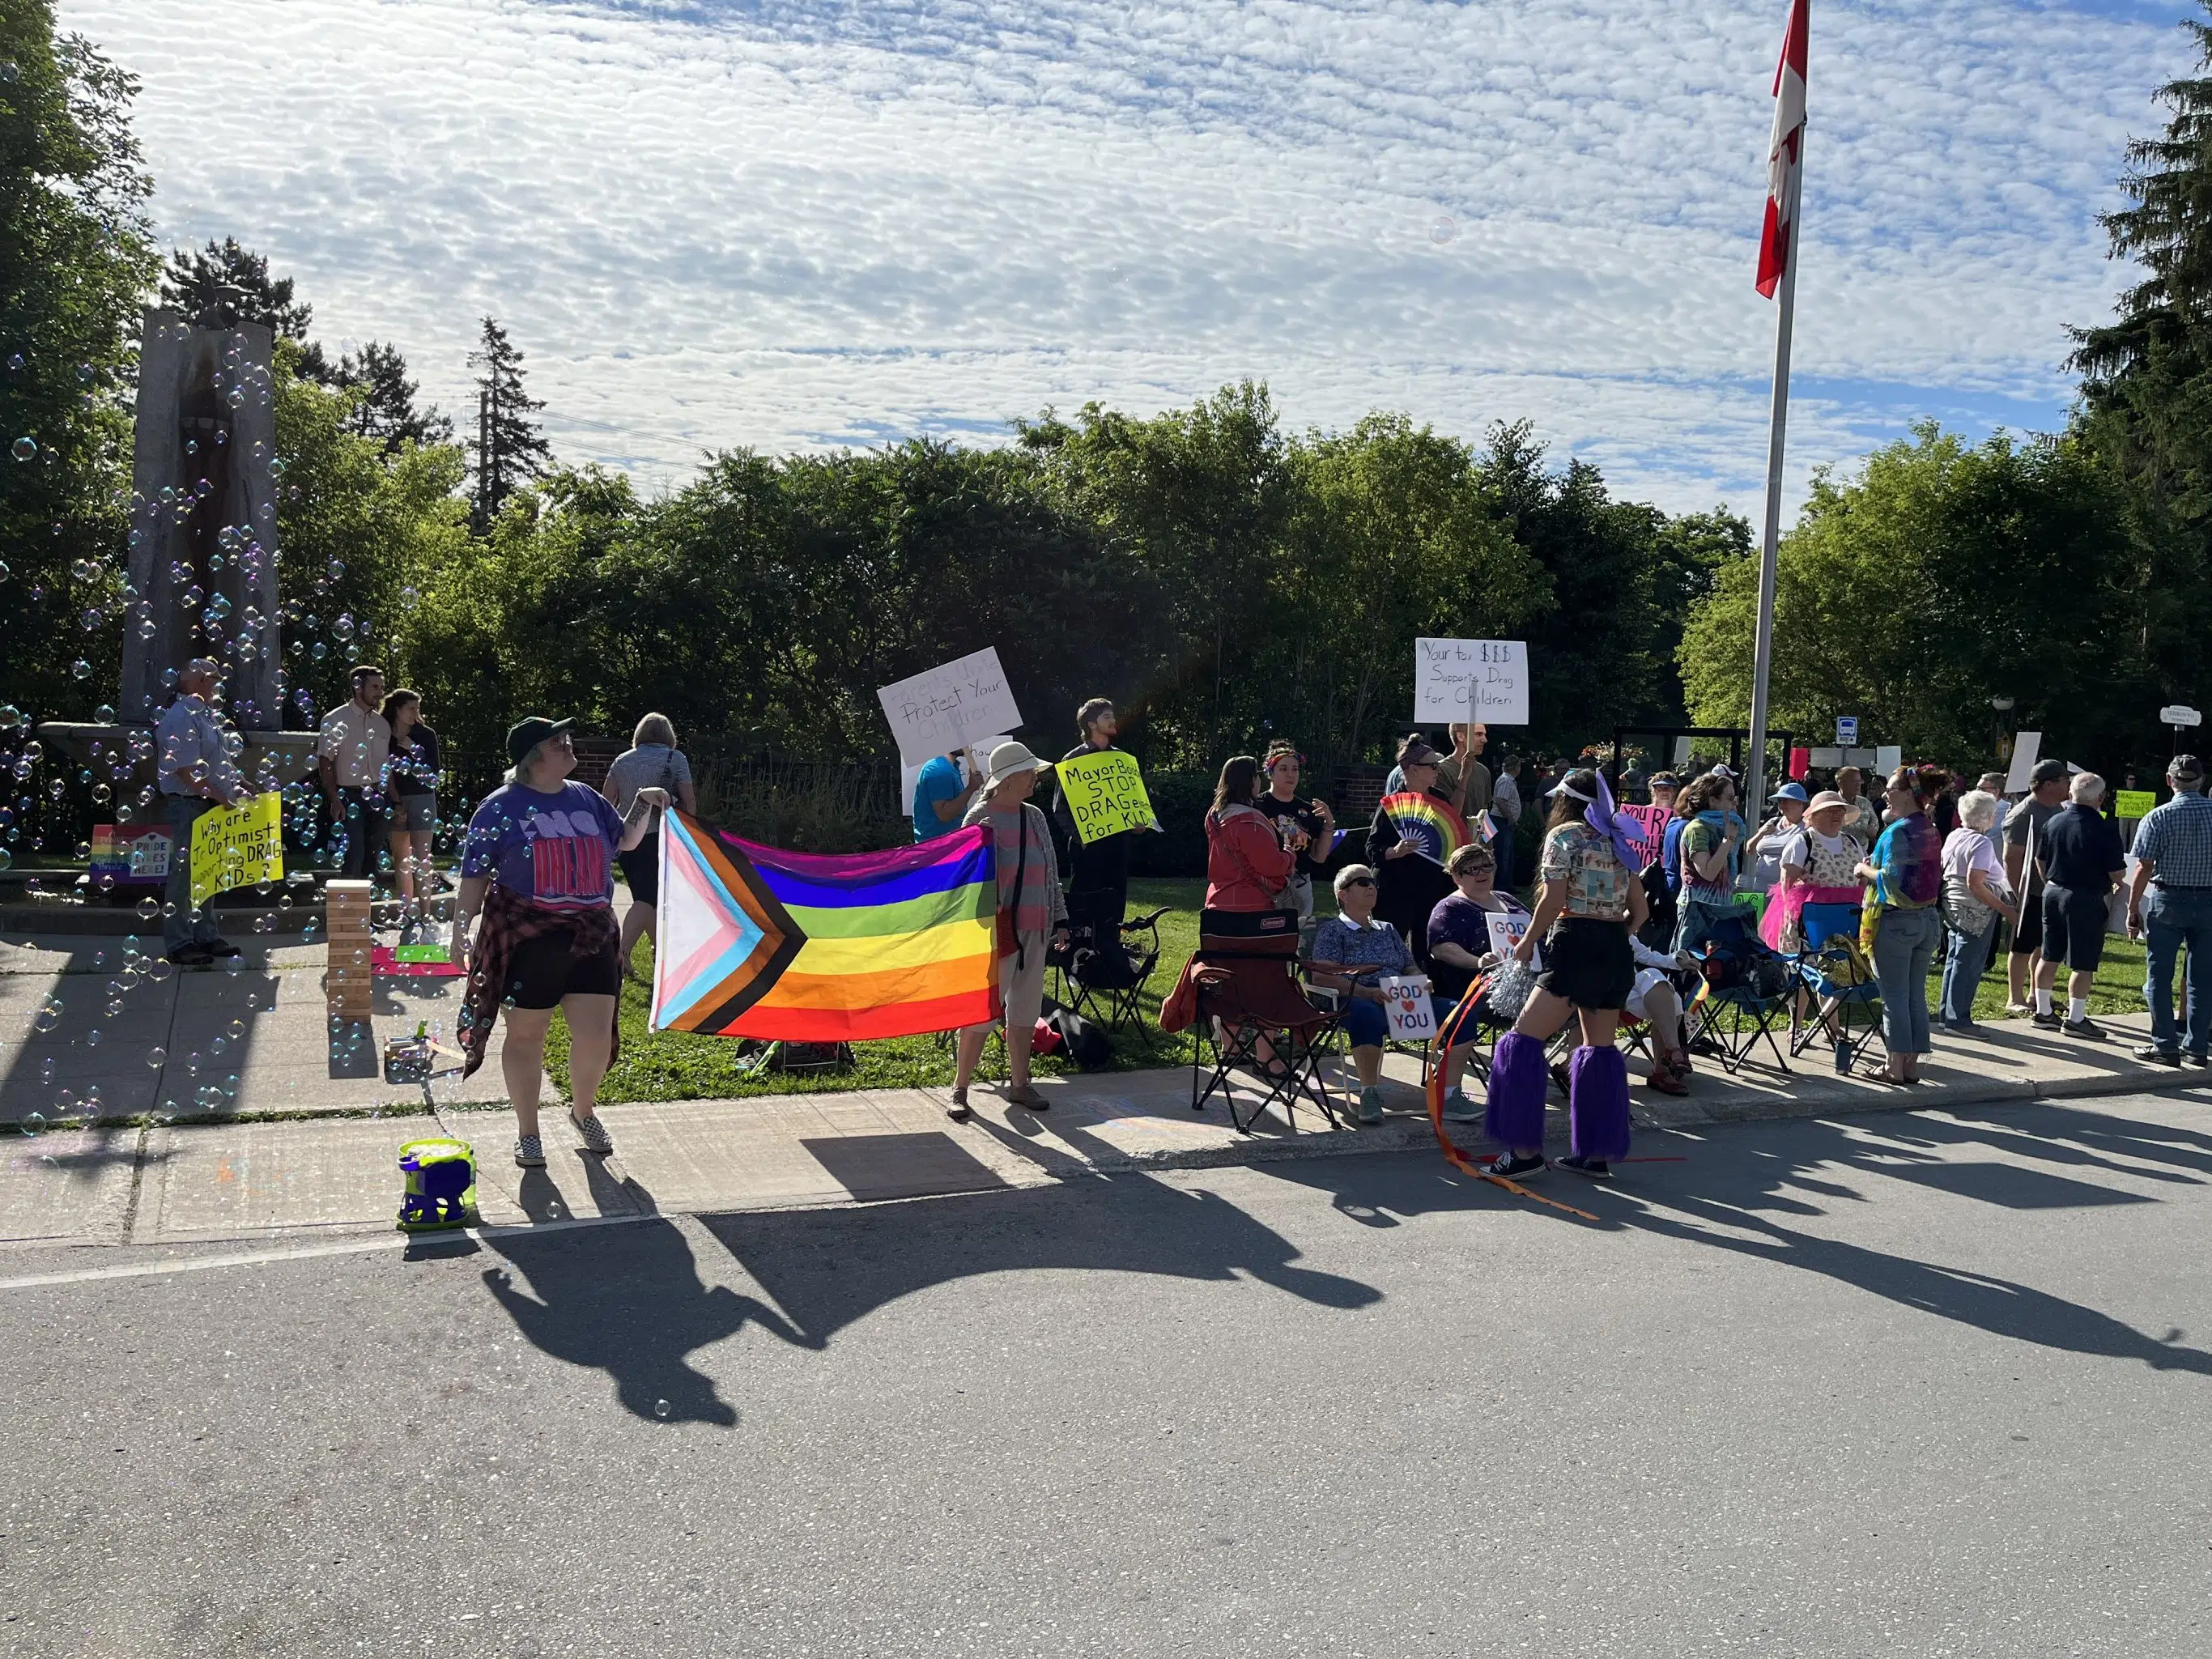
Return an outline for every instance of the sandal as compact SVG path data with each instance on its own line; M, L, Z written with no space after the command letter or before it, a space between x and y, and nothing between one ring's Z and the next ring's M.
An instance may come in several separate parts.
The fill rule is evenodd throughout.
M972 1115L968 1097L968 1090L964 1087L957 1087L952 1091L951 1103L945 1109L946 1117L957 1122L968 1121Z
M1647 1086L1662 1094L1677 1097L1686 1096L1689 1092L1686 1085L1679 1075L1663 1068L1655 1068L1644 1080Z
M1870 1066L1863 1067L1850 1074L1862 1080L1887 1084L1895 1086L1899 1085L1900 1080L1892 1076L1886 1067Z

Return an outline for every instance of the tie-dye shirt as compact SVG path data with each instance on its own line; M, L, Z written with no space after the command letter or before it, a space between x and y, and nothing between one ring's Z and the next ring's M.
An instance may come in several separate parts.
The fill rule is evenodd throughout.
M1916 812L1893 823L1881 834L1870 860L1878 872L1875 887L1875 901L1881 907L1900 908L1923 908L1936 902L1942 889L1942 840L1936 830L1925 813Z
M556 909L585 909L611 905L612 857L623 833L622 818L601 794L581 785L566 781L552 793L534 792L518 782L503 786L484 799L471 818L465 843L461 872L464 878L494 875L499 885L522 897Z

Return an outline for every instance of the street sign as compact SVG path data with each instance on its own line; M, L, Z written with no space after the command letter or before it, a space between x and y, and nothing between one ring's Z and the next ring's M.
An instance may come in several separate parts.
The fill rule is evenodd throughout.
M2160 721L2169 726L2194 727L2202 724L2202 714L2197 709L2184 705L2172 705L2160 709L2159 716Z
M1836 743L1838 747L1855 747L1859 740L1859 721L1856 716L1838 716L1836 720Z

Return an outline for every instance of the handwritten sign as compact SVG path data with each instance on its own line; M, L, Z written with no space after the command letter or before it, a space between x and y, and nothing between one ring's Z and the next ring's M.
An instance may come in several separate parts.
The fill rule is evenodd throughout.
M2040 732L2033 731L2021 731L2015 736L2005 788L2006 794L2015 795L2027 793L2032 787L2032 774L2039 757Z
M1393 1039L1425 1042L1435 1037L1436 1028L1428 980L1425 975L1383 976L1377 981L1385 999Z
M190 847L190 902L196 909L217 893L241 886L283 878L282 797L271 791L252 798L240 805L204 814L192 825Z
M1414 722L1425 726L1457 722L1508 726L1528 725L1530 718L1527 647L1524 641L1418 638L1416 643Z
M1634 826L1632 836L1644 856L1644 864L1648 865L1658 859L1662 849L1667 824L1673 816L1672 809L1655 805L1630 804L1616 807L1616 817L1627 819Z
M2156 805L2155 791L2119 790L2115 792L2117 816L2123 820L2139 820L2147 816Z
M1117 750L1107 750L1061 762L1054 768L1081 842L1087 845L1113 834L1152 829L1156 820L1139 769L1134 757Z
M878 696L904 763L918 766L936 755L947 754L994 734L1014 730L1023 723L994 647L986 649L879 690Z
M1520 913L1490 913L1486 918L1492 951L1503 960L1511 956L1526 933L1532 916ZM1532 947L1530 966L1534 970L1541 971L1540 947Z

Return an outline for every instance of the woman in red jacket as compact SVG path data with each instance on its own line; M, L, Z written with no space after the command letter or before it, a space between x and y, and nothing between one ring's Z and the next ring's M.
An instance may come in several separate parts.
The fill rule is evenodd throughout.
M1251 756L1231 757L1222 769L1212 807L1204 823L1209 847L1208 889L1204 901L1206 909L1236 912L1265 912L1277 908L1277 896L1286 888L1295 870L1297 854L1308 838L1292 827L1288 845L1278 837L1275 824L1255 805L1260 774L1259 763Z

